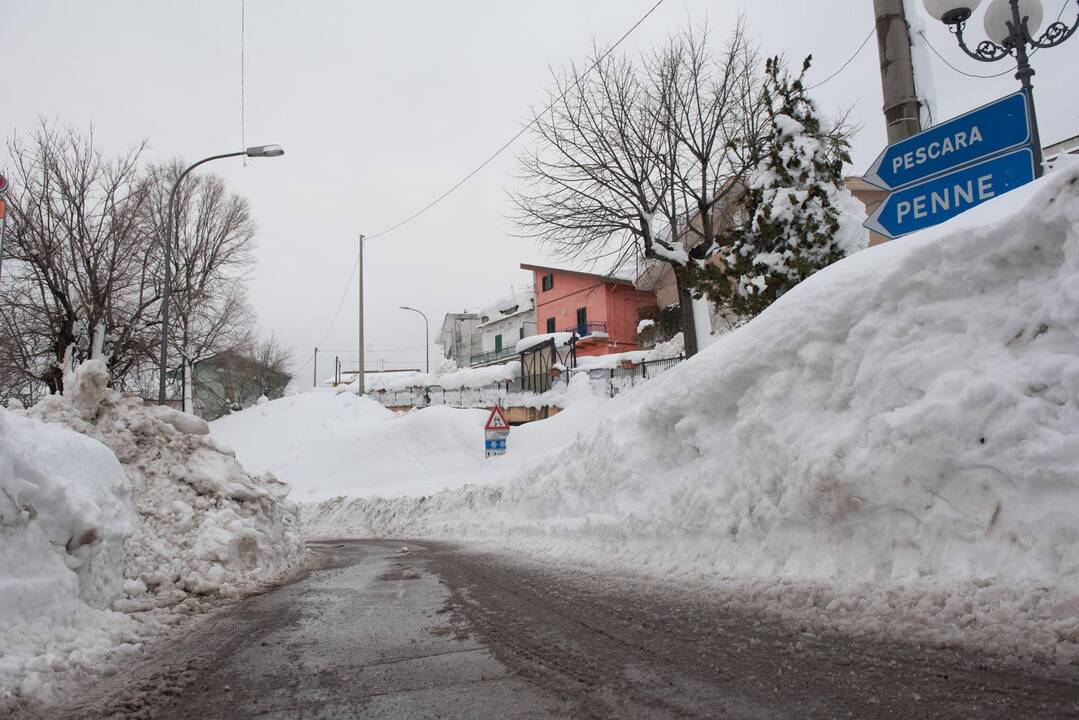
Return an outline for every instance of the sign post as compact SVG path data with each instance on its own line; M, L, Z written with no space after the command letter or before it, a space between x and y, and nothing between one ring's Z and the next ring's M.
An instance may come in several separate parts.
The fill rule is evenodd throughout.
M1024 93L1017 92L891 145L882 151L863 178L867 183L892 192L863 224L870 230L894 238L938 224L990 199L1031 181L1037 176L1029 120L1028 99Z
M485 458L505 454L507 447L507 441L510 431L510 427L502 407L497 404L491 411L485 426Z

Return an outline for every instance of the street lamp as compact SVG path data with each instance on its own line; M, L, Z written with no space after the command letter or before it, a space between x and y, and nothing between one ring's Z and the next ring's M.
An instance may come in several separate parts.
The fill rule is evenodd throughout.
M1017 64L1016 79L1020 80L1023 92L1026 96L1036 177L1042 176L1042 152L1033 98L1031 78L1035 73L1029 62L1028 48L1046 49L1060 45L1071 37L1079 26L1079 17L1071 27L1057 20L1038 36L1043 17L1042 0L992 0L986 10L984 20L985 32L989 39L979 42L974 50L969 49L964 38L965 25L982 0L924 0L926 10L933 17L945 23L956 36L959 47L971 58L984 62L994 62L1014 55Z
M422 316L425 322L425 344L426 370L427 374L430 374L429 353L429 325L427 316L420 310L407 306L401 305L399 309L416 312Z
M164 244L165 256L165 271L162 298L162 323L160 345L159 374L159 405L166 405L167 333L171 278L171 257L174 240L178 240L179 231L174 214L175 195L180 184L189 173L199 166L214 160L239 156L256 157L278 157L285 153L280 145L249 146L246 150L207 157L187 167L176 180L170 191L167 207L167 225L166 240Z

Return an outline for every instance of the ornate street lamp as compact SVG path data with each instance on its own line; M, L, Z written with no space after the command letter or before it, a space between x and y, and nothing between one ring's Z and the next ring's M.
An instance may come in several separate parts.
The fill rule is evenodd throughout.
M1043 171L1041 145L1033 99L1031 78L1035 73L1029 62L1028 48L1046 49L1060 45L1071 37L1079 27L1079 18L1069 27L1065 22L1055 21L1039 35L1043 17L1042 0L992 0L985 11L984 30L989 39L979 42L973 51L969 48L964 37L965 27L973 12L980 4L982 0L924 0L925 9L933 17L945 23L956 36L959 47L971 58L984 62L994 62L1013 56L1017 63L1016 78L1021 82L1022 90L1026 96L1036 177L1040 177Z

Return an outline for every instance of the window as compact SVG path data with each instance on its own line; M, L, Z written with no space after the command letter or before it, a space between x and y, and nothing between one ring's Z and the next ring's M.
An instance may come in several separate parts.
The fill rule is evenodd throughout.
M519 328L519 339L523 339L525 336L525 331L523 326Z
M495 352L497 353L502 350L503 344L502 336L503 335L499 334L495 336Z
M555 318L552 317L547 319L546 324L546 333L552 333L556 332L555 325Z
M549 274L542 277L541 283L542 291L546 292L553 289L553 274Z

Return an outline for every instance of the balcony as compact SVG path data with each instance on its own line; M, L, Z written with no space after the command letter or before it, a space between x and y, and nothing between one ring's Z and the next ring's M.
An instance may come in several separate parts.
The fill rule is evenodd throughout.
M476 367L488 365L516 356L515 345L509 345L508 347L504 347L500 350L496 350L470 356L470 367Z
M563 329L563 332L571 332L576 333L579 338L583 339L592 337L601 338L608 338L606 321L590 321L588 322L579 324Z

